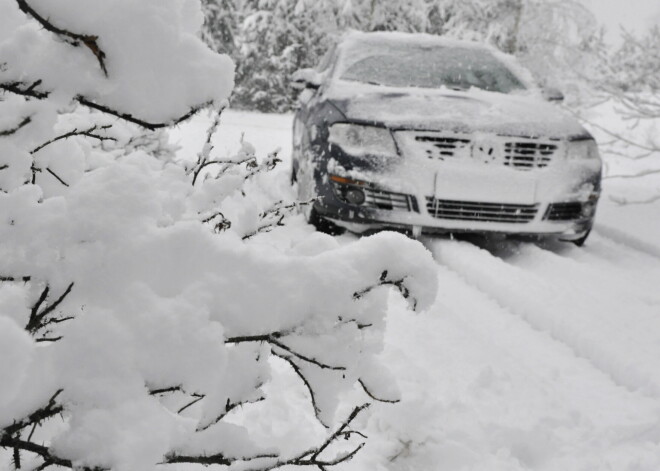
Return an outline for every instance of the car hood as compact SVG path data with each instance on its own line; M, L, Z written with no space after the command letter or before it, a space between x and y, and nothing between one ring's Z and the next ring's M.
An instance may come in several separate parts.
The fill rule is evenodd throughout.
M485 132L512 136L570 138L589 135L577 120L554 105L546 102L538 96L530 94L503 94L474 89L466 91L415 89L398 89L352 83L331 86L326 92L326 99L342 112L347 120L380 123L394 129L450 130L461 133Z

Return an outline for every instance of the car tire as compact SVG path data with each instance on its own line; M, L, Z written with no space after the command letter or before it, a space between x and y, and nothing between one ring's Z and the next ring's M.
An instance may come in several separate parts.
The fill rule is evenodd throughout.
M318 214L317 210L312 206L308 219L307 217L307 222L313 226L317 231L334 236L343 234L345 231L345 229L324 218Z

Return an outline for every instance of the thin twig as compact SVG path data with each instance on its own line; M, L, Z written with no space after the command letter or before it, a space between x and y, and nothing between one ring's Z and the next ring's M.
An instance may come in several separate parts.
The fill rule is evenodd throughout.
M32 119L32 118L28 116L23 119L20 123L13 128L8 129L6 130L0 131L0 137L5 137L14 134L24 127L31 123Z
M112 125L105 125L101 126L96 125L84 130L79 130L76 128L62 135L56 137L42 144L29 152L32 154L35 154L47 146L56 142L60 140L66 139L75 136L84 136L100 140L101 141L111 140L112 141L116 141L117 139L113 137L103 136L99 134L95 134L94 131L100 130L104 131L108 129L112 128Z

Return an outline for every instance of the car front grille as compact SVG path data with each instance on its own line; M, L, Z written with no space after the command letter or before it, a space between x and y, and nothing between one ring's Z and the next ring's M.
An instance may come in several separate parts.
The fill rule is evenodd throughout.
M363 188L365 199L364 206L375 209L388 210L415 211L415 204L414 197L407 194L391 192L369 188Z
M442 200L431 197L427 197L426 205L428 213L433 217L441 219L506 223L528 223L534 219L538 211L538 204L528 205L475 202L446 200Z
M443 160L447 157L453 157L465 150L469 151L470 140L468 139L448 136L436 135L415 135L415 141L422 147L425 154L429 159L434 159Z
M514 167L522 170L547 167L550 162L557 151L558 147L556 144L533 141L526 141L506 142L504 146L504 165Z
M579 202L567 202L565 203L555 203L548 206L544 219L551 221L565 221L578 220L582 218L583 208L583 204Z
M519 170L541 169L547 167L559 155L561 148L560 140L551 138L543 139L524 137L514 137L489 134L474 135L466 133L455 133L444 131L397 131L396 136L404 150L427 158L431 160L452 161L472 160L477 162L487 157L487 163L499 162L503 166Z

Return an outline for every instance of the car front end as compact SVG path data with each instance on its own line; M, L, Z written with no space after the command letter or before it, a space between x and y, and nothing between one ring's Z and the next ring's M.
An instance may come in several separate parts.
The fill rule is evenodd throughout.
M592 227L601 188L601 162L595 141L577 121L533 92L491 50L465 43L447 43L427 36L410 42L406 36L360 35L343 48L350 60L343 65L341 59L304 123L308 133L298 168L304 175L302 197L318 197L313 209L318 216L358 234L381 229L394 229L419 234L474 232L556 237L582 243Z
M507 136L485 133L476 134L431 130L390 129L385 127L351 123L335 123L329 126L325 148L320 152L328 157L317 181L317 194L321 197L316 207L320 215L343 227L358 233L384 228L399 229L415 233L470 232L554 236L567 240L580 239L591 229L600 192L600 161L595 143L586 135L566 139Z

